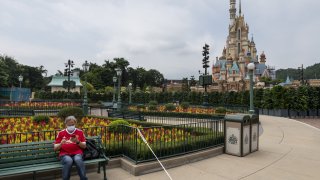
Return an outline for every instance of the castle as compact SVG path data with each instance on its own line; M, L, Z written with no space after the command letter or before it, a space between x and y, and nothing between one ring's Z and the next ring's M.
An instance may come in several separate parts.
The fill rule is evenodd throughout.
M249 80L247 66L251 61L255 64L254 79L255 83L258 83L261 77L265 77L275 79L275 68L266 65L266 55L262 52L259 59L255 43L252 36L251 41L248 37L249 31L249 26L245 21L244 16L241 11L241 0L240 0L239 5L239 12L237 16L236 11L236 0L230 0L230 8L229 10L230 14L229 35L228 35L225 48L223 49L222 56L216 59L212 67L213 86L210 87L210 90L217 91L241 91L249 89Z

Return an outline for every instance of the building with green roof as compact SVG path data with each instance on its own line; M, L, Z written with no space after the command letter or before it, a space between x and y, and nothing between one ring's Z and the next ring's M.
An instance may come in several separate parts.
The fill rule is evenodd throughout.
M68 89L63 87L63 83L64 81L68 81L68 76L65 76L56 74L56 75L53 76L51 82L47 85L51 87L51 92L62 91L68 92ZM80 89L82 86L80 79L78 75L74 75L76 76L70 76L70 81L74 81L75 83L75 88L70 88L70 92L76 92L80 93Z

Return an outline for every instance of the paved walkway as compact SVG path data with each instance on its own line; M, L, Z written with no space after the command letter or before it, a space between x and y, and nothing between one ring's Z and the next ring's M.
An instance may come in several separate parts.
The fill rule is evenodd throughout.
M173 180L207 180L211 179L218 180L230 180L234 179L257 180L255 179L264 180L276 179L283 180L303 180L308 179L313 180L320 179L320 130L311 126L302 123L297 121L288 119L268 116L260 116L264 131L263 136L260 136L260 150L245 157L237 157L224 154L219 156L197 162L174 168L168 170ZM125 171L120 168L108 169L107 176L109 180L164 180L169 179L163 171L139 176L134 176ZM89 179L102 179L102 176L95 173L88 173ZM73 180L78 179L78 177L72 177Z

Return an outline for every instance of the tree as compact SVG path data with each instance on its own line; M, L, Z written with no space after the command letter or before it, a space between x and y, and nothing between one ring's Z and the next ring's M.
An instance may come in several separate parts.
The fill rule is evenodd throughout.
M198 81L196 81L194 76L191 76L190 81L190 86L196 86L197 82Z
M271 95L273 103L273 108L276 109L280 109L284 108L284 97L285 91L284 87L280 86L274 86L271 90Z
M188 82L188 78L183 78L182 81L182 92L189 92L190 90L190 88Z
M5 87L10 86L14 86L19 87L19 83L18 76L22 74L23 78L22 87L29 88L31 88L32 91L41 89L45 86L45 82L46 82L43 77L43 73L47 72L46 71L43 67L43 66L38 67L34 67L20 64L13 58L8 56L0 56L0 77L1 83L0 85Z
M265 89L264 92L263 96L262 107L266 109L273 109L273 102L272 93L270 89Z
M158 71L154 69L151 69L144 74L146 83L148 86L159 87L163 84L164 78L164 76Z
M6 71L7 67L3 61L1 60L3 59L0 59L0 87L7 87L8 85L8 80L9 76ZM1 58L1 55L0 57Z

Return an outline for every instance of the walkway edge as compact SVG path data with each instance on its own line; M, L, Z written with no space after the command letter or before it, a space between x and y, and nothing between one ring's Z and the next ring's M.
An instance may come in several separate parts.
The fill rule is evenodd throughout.
M193 153L177 157L166 159L161 160L166 169L184 165L190 163L198 161L212 157L223 154L223 151L224 147L222 146L223 147L218 147ZM120 158L120 167L125 170L129 172L131 174L137 176L154 172L159 171L163 170L162 169L159 163L154 161L152 162L143 163L139 164L135 164L128 160L124 158Z

